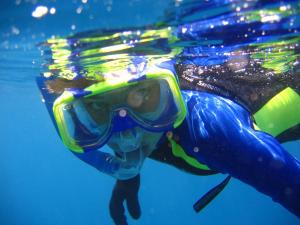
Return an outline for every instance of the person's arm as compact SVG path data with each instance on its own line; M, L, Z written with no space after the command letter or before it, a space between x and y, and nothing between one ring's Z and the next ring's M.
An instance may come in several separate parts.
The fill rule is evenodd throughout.
M97 150L84 153L72 153L77 157L88 164L92 166L101 172L112 176L117 179L122 180L130 179L138 175L144 160L147 156L142 150L138 150L127 153L123 153L122 158L118 157L119 156L114 156L108 153L101 152L100 150Z
M122 159L116 156L110 155L112 154L102 152L98 150L94 150L96 151L92 151L81 154L72 152L74 153L73 154L83 161L92 166L98 170L115 178L120 180L124 180L129 179L135 176L139 173L142 163L144 159L140 159L139 157L141 154L137 151L136 150L133 154L132 152L131 155L135 155L135 161L131 161L128 159Z
M249 112L242 107L228 99L218 96L200 92L189 95L192 96L187 102L189 110L188 120L190 131L193 135L193 147L190 148L188 153L209 166L211 168L231 175L250 185L259 191L271 197L274 201L279 203L296 215L300 218L300 162L286 151L274 137L264 132L253 130L252 123ZM195 147L200 150L195 152Z
M104 173L112 176L116 179L116 183L114 187L109 205L109 209L111 217L116 225L127 224L127 220L125 214L125 208L123 203L126 201L127 209L132 218L137 219L141 216L141 209L139 203L138 197L138 193L140 185L140 179L139 172L145 158L148 156L149 152L141 150L137 150L132 152L127 153L123 153L122 160L120 157L114 156L110 154L99 151L94 151L88 152L81 154L72 152L73 154L83 161L94 167L100 171Z
M141 215L141 208L139 202L138 194L140 186L140 175L139 175L127 180L117 180L113 189L110 201L109 206L110 215L116 225L123 225L127 224L127 220L125 212L125 201L126 203L127 209L130 216L134 219L138 219Z

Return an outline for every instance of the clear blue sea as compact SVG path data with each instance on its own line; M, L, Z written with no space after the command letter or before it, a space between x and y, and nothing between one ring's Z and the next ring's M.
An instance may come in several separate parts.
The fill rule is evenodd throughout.
M176 25L196 21L215 26L222 21L225 28L239 11L246 11L248 7L255 5L257 11L276 7L282 11L292 11L291 5L300 8L300 3L296 1L242 1L196 1L199 5L198 12L189 17L182 13L185 0L131 0L127 1L117 0L0 0L0 101L2 105L0 109L0 136L1 140L0 157L0 225L106 225L113 224L109 215L108 206L114 179L97 171L75 158L63 145L57 134L43 102L38 88L34 79L45 71L44 53L39 49L38 44L52 38L69 36L79 32L103 29L108 30L149 26L165 20L165 24ZM197 224L210 225L300 225L300 220L276 202L236 179L232 179L223 192L199 214L195 213L192 207L193 203L208 190L225 178L225 174L201 177L188 174L166 165L147 159L141 173L141 182L140 199L142 210L142 217L136 221L128 217L129 225L193 225ZM260 35L256 34L252 39L231 39L231 45L236 46L260 41L280 40L280 34L270 32L276 24L283 24L288 33L294 37L299 37L300 21L299 13L285 14L284 20L274 14L268 14L263 22L270 25L260 26ZM293 141L283 145L291 154L300 159L300 141ZM44 6L48 10L44 15L36 14L37 6ZM237 35L241 28L238 23L232 23ZM243 28L252 24L244 23ZM201 44L205 50L205 41ZM213 47L208 40L208 47ZM219 32L223 29L220 25ZM299 53L295 57L299 59Z

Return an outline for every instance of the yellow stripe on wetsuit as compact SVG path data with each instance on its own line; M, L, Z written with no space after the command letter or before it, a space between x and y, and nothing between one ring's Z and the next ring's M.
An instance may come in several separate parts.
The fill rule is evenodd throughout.
M196 168L204 170L210 170L206 165L202 164L196 160L197 159L191 157L186 154L182 147L178 144L168 135L167 137L171 145L172 149L172 151L173 155L177 157L182 159L190 165Z

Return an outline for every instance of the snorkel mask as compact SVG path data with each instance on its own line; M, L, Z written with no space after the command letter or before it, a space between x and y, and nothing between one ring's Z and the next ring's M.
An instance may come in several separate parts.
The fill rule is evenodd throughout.
M54 101L53 110L54 120L64 144L70 149L76 152L81 153L85 151L97 149L106 144L111 136L115 132L121 132L138 126L146 130L153 132L163 132L178 127L184 119L186 114L186 108L176 79L171 71L153 66L152 66L142 74L132 75L128 71L124 72L111 74L106 74L103 81L92 85L84 89L67 89Z

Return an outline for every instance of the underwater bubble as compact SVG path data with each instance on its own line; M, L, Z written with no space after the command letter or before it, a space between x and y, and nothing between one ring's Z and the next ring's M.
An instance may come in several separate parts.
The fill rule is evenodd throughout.
M32 13L32 17L36 18L40 18L44 16L48 13L48 8L45 6L37 6L33 12Z
M51 9L50 7L50 14L52 14L52 15L56 13L56 8L52 7Z
M11 28L12 34L17 35L21 34L20 33L19 27L18 29L16 26L12 26Z
M83 6L79 6L76 10L76 13L79 14L82 12L83 8Z

